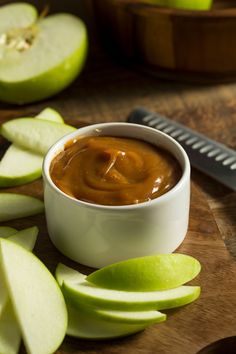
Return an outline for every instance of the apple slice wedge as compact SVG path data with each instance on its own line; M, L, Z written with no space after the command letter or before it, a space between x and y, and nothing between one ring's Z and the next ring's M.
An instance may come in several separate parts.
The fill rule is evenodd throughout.
M71 269L71 275L68 275L67 279L63 281L62 290L67 301L70 304L74 307L78 306L79 309L80 307L79 303L83 302L88 305L112 310L129 311L156 310L160 310L174 308L188 304L192 302L198 298L200 294L200 286L182 286L173 289L160 291L138 292L114 290L102 288L89 283L80 276L80 282L74 275L75 270ZM68 268L67 273L70 272Z
M28 183L41 177L42 169L43 157L28 150L20 148L13 143L7 150L4 155L0 163L0 187L7 187L16 186Z
M45 120L41 119L27 118L19 118L8 121L1 126L1 133L5 138L19 146L23 148L28 149L33 152L40 154L45 155L50 147L58 140L65 135L70 133L76 130L75 128L69 125L52 122Z
M20 185L28 183L41 177L42 171L43 156L32 152L28 150L21 148L14 144L12 144L7 150L4 155L0 163L0 187L7 187ZM53 109L49 108L46 108L39 114L34 119L42 119L51 121L59 123L64 123L63 119L59 113Z
M0 268L0 286L1 290L0 295L0 353L14 354L18 353L18 351L21 339L21 335L20 331L8 294L5 283L4 276ZM35 244L38 232L37 226L22 230L9 237L11 241L19 244L29 250L33 249Z
M29 196L21 194L9 193L0 193L0 222L5 221L16 219L33 215L41 213L44 211L44 203L40 200L36 198Z
M174 253L172 254L162 254L130 259L106 266L90 274L86 279L88 281L98 286L110 289L132 291L146 291L165 290L178 287L190 281L198 275L201 269L201 266L198 260L188 255Z
M125 311L107 310L97 307L88 305L84 302L78 302L76 308L80 314L87 314L88 317L96 318L98 320L107 321L107 322L128 324L148 326L150 324L162 322L166 320L166 315L158 311L153 310L143 311ZM58 264L56 271L56 278L60 286L62 286L63 282L71 281L78 282L84 281L86 276L62 264Z
M49 107L47 107L38 114L35 118L40 119L52 121L57 123L61 123L63 124L65 123L63 118L56 110Z
M122 337L136 333L144 330L147 326L144 325L117 323L108 322L104 320L100 319L81 311L77 310L69 305L68 306L68 320L67 335L83 339L98 340L107 339L105 340L112 339Z
M59 346L64 338L67 326L67 312L64 299L57 282L42 262L30 252L12 242L5 239L0 239L0 266L5 278L5 282L9 295L21 332L27 352L37 354L53 353Z
M8 238L9 240L18 244L30 251L32 251L35 245L38 233L38 228L35 226L20 231L9 237ZM4 278L2 274L0 268L0 290L1 288L0 295L0 315L4 308L8 298L7 290L6 290Z

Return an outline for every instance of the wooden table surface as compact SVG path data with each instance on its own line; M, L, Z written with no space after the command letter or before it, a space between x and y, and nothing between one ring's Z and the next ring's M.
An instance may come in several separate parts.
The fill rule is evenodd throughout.
M152 326L141 333L124 339L105 342L84 341L66 338L57 353L64 354L70 353L139 354L155 353L172 354L193 354L209 343L223 337L236 335L236 202L236 194L212 179L193 169L192 174L192 193L189 232L179 251L195 256L201 261L203 268L201 274L193 283L202 285L202 296L197 302L171 314L166 323ZM133 108L140 105L165 115L215 139L236 150L236 83L213 86L197 86L163 81L153 78L113 61L102 51L92 51L85 69L80 77L65 91L54 97L39 103L19 107L0 103L0 123L15 117L35 115L47 106L57 109L65 118L68 123L77 126L98 122L125 121L128 114ZM51 271L55 270L56 264L60 261L87 271L64 257L53 247L48 238L44 217L42 215L2 224L20 228L37 224L40 230L35 253L44 261ZM42 181L39 180L24 186L9 190L43 197ZM3 140L1 140L2 150L4 149Z

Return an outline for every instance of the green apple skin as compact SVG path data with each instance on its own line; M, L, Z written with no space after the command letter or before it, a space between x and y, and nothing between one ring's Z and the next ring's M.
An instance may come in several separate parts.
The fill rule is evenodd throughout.
M67 335L78 338L90 340L106 340L118 338L127 336L144 330L147 327L143 325L128 324L120 323L112 323L95 317L85 312L76 309L68 305L68 320Z
M0 237L7 238L12 235L16 234L17 232L18 231L14 228L6 226L0 226Z
M0 239L0 264L1 270L4 276L6 286L23 339L27 353L41 354L50 353L54 353L63 341L66 331L68 319L66 305L60 289L55 279L43 263L34 255L20 246L12 242L5 239Z
M78 75L82 69L87 55L88 41L86 37L81 45L82 46L63 62L56 67L34 78L27 80L13 83L9 82L0 81L0 100L10 103L19 104L19 105L29 103L36 102L51 97L64 89L70 85Z
M91 316L101 320L104 320L108 322L128 324L143 325L147 326L156 323L162 322L166 320L166 315L162 313L155 310L151 311L117 311L105 310L101 308L87 305L86 302L78 302L76 308L80 313L84 313L91 317ZM64 265L59 263L56 269L56 278L60 286L62 286L63 282L78 282L84 281L86 276L80 273L75 270Z
M210 9L212 4L212 0L145 0L146 3L149 3L162 6L165 7L171 7L179 9L194 10L208 10Z
M164 297L156 292L130 292L113 290L94 287L91 289L88 284L90 284L85 282L81 284L67 283L63 282L62 289L63 293L69 304L75 307L81 302L86 303L91 306L100 307L104 309L124 311L134 311L157 310L162 310L180 307L188 304L196 300L200 294L200 286L182 286L178 288L162 291L158 291L158 293L165 293Z
M192 257L184 254L172 253L174 254L162 254L131 259L106 266L90 274L86 279L88 281L98 286L109 289L131 291L146 291L165 290L178 287L193 279L199 274L201 267L199 261Z

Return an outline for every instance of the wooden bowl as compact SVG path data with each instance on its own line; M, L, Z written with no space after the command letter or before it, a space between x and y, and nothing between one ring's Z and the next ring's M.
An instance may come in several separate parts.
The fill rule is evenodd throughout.
M116 56L121 54L123 58L128 59L135 65L155 75L177 79L203 82L232 81L236 79L236 0L218 0L210 11L190 11L166 8L148 4L135 0L93 0L95 13L100 30L107 46Z

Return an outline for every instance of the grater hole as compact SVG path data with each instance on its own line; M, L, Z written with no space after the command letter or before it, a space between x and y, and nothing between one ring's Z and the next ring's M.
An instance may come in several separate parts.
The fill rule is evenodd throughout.
M235 163L231 165L230 168L232 170L236 170L236 163Z
M216 162L217 161L221 161L225 159L227 156L228 158L228 154L224 153L221 154L215 157Z
M156 129L160 129L160 130L165 127L166 127L168 123L164 122L161 122L156 125L155 126Z
M224 166L229 165L236 161L236 158L232 156L223 161L223 165L226 165Z
M200 152L200 153L204 154L205 153L212 149L214 147L212 145L208 145L203 147L199 150Z
M197 142L193 145L192 146L193 149L198 149L204 145L205 145L205 142L204 141L201 141Z
M181 133L182 135L182 131L183 130L179 129L175 131L170 134L172 137L176 137L180 135Z
M216 149L211 151L207 154L208 157L212 157L216 155L222 151L220 149Z
M144 123L145 122L149 122L155 118L151 115L149 115L144 117L143 118Z
M177 138L179 141L182 141L188 138L190 136L188 135L190 134L186 133L184 134L183 134Z
M168 133L172 132L175 128L174 126L170 126L166 127L164 130L163 128L163 132Z
M185 144L187 145L191 145L197 141L199 139L196 137L192 137L186 141Z

